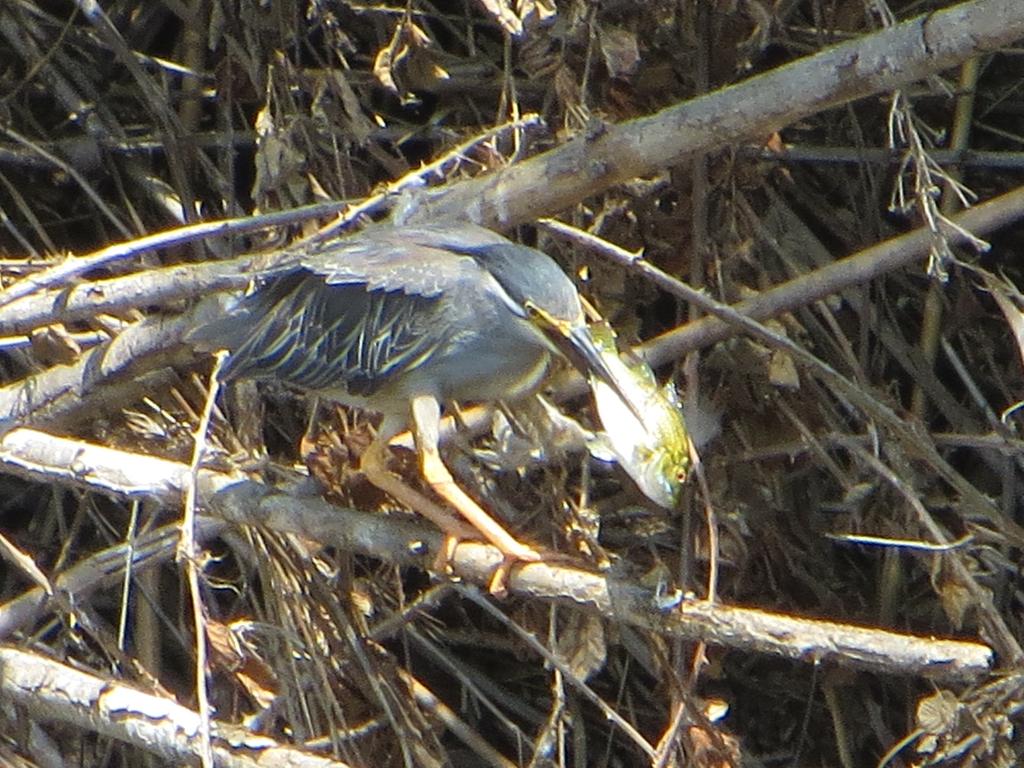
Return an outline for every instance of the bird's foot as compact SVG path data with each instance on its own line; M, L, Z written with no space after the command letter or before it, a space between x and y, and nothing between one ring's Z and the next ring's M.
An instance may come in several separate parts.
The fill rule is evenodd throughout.
M444 532L442 543L430 567L431 570L438 573L450 574L453 570L452 566L454 561L455 551L460 542L463 540L461 536L455 535L449 532Z
M530 547L509 536L510 541L514 546L510 548L503 548L497 545L502 550L503 558L501 562L493 572L488 583L488 591L496 597L504 597L508 591L508 582L514 566L519 563L526 563L539 562L543 560L543 555Z
M545 559L541 553L508 535L500 544L496 542L487 542L501 551L502 559L488 581L488 591L496 597L504 597L508 592L508 582L515 564L539 562ZM445 532L441 548L438 551L431 567L436 573L452 573L456 549L461 542L467 540L464 536L449 532Z
M508 581L510 577L512 567L516 561L505 556L502 561L491 575L488 584L488 590L490 594L497 598L502 598L506 596L508 592Z

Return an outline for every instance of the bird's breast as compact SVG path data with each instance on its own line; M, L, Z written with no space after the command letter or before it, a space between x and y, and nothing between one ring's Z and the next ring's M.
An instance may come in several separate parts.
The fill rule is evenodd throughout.
M511 338L506 327L502 333L467 335L463 338L452 339L448 349L407 374L408 379L403 384L403 388L412 391L442 382L440 388L431 393L440 399L470 402L484 402L515 399L531 392L538 386L548 367L550 355L546 348L530 339Z

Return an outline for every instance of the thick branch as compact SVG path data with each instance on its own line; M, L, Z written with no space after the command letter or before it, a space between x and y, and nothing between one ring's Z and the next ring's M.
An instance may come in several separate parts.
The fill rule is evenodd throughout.
M36 719L69 723L122 741L179 764L192 764L198 756L199 715L171 700L149 694L111 679L105 679L70 667L48 658L13 648L0 648L0 696L24 706ZM272 739L229 726L215 726L214 765L226 768L253 768L270 765L284 765L308 768L345 768L346 764L294 748L282 746Z
M558 600L600 612L603 616L670 635L809 661L833 660L841 664L880 673L920 675L937 679L973 679L988 670L992 662L991 649L978 643L937 639L682 599L671 605L653 591L624 578L556 563L535 563L516 569L507 584L512 594ZM335 507L318 497L298 497L252 482L236 482L212 472L203 472L199 479L208 510L235 523L261 525L280 532L294 533L386 561L425 567L434 561L443 544L441 534L416 522ZM54 476L86 487L93 485L106 492L150 494L170 506L178 506L186 468L174 462L136 455L23 428L8 433L0 443L0 465L51 483ZM487 544L461 543L452 557L453 575L484 587L503 558L500 552ZM131 477L124 474L123 465L137 468L139 487L133 490ZM74 462L74 470L63 462Z
M485 225L506 227L554 213L631 178L648 175L700 153L709 152L735 142L769 134L808 116L841 104L897 88L1024 37L1024 4L1016 0L976 0L902 23L894 27L841 44L740 83L646 117L585 132L563 146L493 174L429 191L410 215L410 221L426 222L467 216Z

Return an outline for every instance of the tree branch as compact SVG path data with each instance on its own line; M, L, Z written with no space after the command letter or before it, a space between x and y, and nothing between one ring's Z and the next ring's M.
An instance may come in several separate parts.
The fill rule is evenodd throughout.
M1024 37L1024 5L1017 0L977 0L921 16L884 30L852 40L691 101L669 107L653 115L610 126L599 125L555 149L492 174L426 191L407 219L414 223L466 217L489 226L507 227L557 212L615 185L680 163L693 156L753 137L764 137L816 112L893 89L951 67L972 56L997 49Z
M615 573L597 573L551 560L514 569L507 585L511 594L559 601L596 611L605 617L676 637L702 640L740 650L762 652L796 660L827 661L884 674L918 675L942 680L973 679L990 669L992 650L979 643L925 637L692 600L678 595L672 600ZM335 507L317 496L301 496L207 470L199 473L198 485L208 511L233 523L263 526L282 533L292 533L385 561L424 568L434 562L443 544L441 533L415 521ZM58 481L130 496L149 495L172 507L180 504L186 465L20 428L0 439L0 466L46 482ZM465 541L456 548L451 565L454 577L485 587L503 558L496 547Z
M0 695L20 705L38 719L65 722L133 745L150 753L181 764L192 764L198 757L199 714L168 699L152 695L111 679L106 679L70 667L42 656L12 648L0 648ZM302 768L345 768L347 764L291 747L282 746L269 737L253 734L242 728L214 724L214 765L224 768L257 768L261 766L287 765Z

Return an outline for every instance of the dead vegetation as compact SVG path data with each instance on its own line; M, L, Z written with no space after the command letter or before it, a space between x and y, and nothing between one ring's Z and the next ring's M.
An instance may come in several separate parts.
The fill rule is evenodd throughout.
M332 0L59 3L10 0L0 5L0 372L0 554L0 762L15 765L175 765L561 765L1016 766L1021 703L1021 402L1024 343L1021 98L1024 7L1010 0L945 3L812 2L732 3L463 0L386 5ZM470 217L539 246L559 259L600 312L686 394L707 485L691 482L677 511L652 510L618 473L470 410L447 452L463 483L522 534L562 556L514 575L503 600L482 593L495 553L471 543L458 547L449 578L427 573L437 534L392 506L350 468L373 432L372 416L308 404L293 393L237 386L214 403L208 383L211 365L180 343L214 291L244 288L250 262L319 232L340 232L389 213L412 222ZM590 404L562 380L563 410L591 425Z

